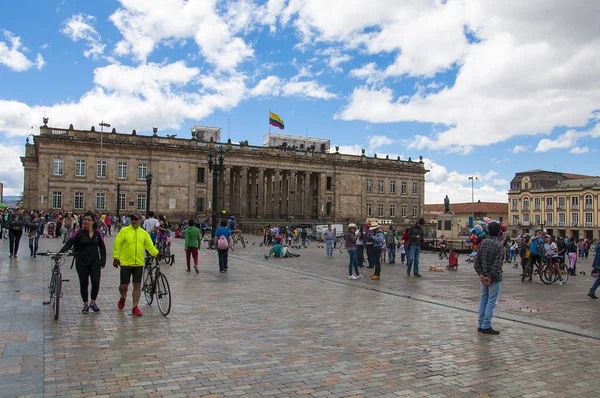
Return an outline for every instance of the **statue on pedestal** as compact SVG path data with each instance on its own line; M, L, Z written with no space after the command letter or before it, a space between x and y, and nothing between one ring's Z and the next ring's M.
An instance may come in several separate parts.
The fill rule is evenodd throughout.
M446 213L450 213L450 202L448 197L447 194L444 200L444 212Z

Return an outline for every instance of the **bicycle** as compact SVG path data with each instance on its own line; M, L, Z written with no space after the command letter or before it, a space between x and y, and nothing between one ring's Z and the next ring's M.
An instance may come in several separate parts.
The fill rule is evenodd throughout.
M241 242L243 248L246 248L246 243L241 230L233 230L232 233L232 238L233 246L234 246L239 242Z
M543 283L549 285L557 281L562 278L564 284L568 281L569 274L567 265L563 262L561 262L559 257L555 257L559 264L558 266L559 272L557 273L552 257L546 256L543 267L540 277Z
M527 266L527 271L522 273L522 282L524 282L526 278L530 279L535 275L539 275L540 277L540 281L541 279L543 283L542 276L542 270L543 268L541 262L541 257L536 257L539 259L536 259L535 255L530 255L533 257L530 257L529 262ZM534 261L532 265L532 260Z
M156 247L159 252L156 257L158 262L163 261L168 265L171 266L174 264L174 259L175 255L170 252L170 246L166 240L160 239L156 242Z
M150 305L154 302L154 296L156 296L156 302L161 313L165 316L169 314L171 307L171 293L169 284L167 278L160 270L160 263L159 259L146 254L142 289L147 303Z
M74 254L68 253L48 252L43 253L38 253L39 256L52 256L51 258L53 265L51 278L48 286L49 300L43 303L47 305L52 303L54 316L54 320L59 320L60 300L63 294L62 285L63 281L68 283L69 279L62 279L61 267L64 263L64 256L71 256Z

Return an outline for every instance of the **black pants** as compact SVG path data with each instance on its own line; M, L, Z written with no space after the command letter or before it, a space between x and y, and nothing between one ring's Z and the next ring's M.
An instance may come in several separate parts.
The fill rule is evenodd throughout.
M357 263L359 267L362 267L364 264L364 245L357 245L356 254L357 252Z
M22 235L22 230L11 230L13 229L9 230L9 249L10 255L14 255L16 256L18 252L20 240Z
M380 263L382 249L380 246L375 248L375 246L371 249L372 253L372 258L373 264L375 268L374 273L375 275L380 276L381 268L381 261Z
M228 269L228 249L223 249L225 250L218 249L219 268L220 272L222 272Z
M101 273L101 268L99 264L88 265L82 264L76 264L76 268L78 275L80 283L80 291L81 297L84 303L88 301L88 292L89 282L91 278L91 300L96 300L97 296L99 292Z

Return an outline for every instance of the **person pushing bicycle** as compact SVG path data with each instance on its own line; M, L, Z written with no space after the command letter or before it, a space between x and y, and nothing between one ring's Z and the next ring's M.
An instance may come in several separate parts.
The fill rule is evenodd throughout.
M544 238L545 243L544 246L544 250L545 254L548 259L550 265L553 266L557 276L559 274L559 285L563 285L565 282L562 277L560 269L560 262L558 250L557 245L552 239L551 235L545 235Z
M139 212L135 212L130 215L131 225L121 229L114 241L113 254L113 266L116 268L121 267L120 274L120 298L118 304L120 310L124 309L127 296L129 283L133 280L133 303L132 314L135 316L143 316L142 312L138 307L139 301L141 294L141 286L144 264L145 266L145 249L153 258L159 253L154 245L150 236L144 228L140 228L142 217Z

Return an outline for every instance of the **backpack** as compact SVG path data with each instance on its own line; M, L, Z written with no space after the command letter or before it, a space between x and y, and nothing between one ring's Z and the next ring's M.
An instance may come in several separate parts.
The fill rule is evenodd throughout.
M394 238L395 240L394 233L392 232L387 232L386 237L385 235L385 240L386 244L394 244L395 242Z
M217 244L217 248L220 250L225 250L229 248L229 245L227 239L223 233L218 239Z

